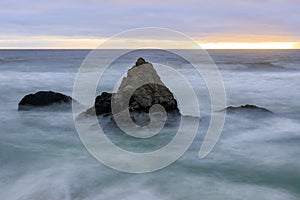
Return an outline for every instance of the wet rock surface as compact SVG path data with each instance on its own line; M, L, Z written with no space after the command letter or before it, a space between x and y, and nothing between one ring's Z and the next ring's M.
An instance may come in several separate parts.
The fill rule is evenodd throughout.
M238 106L230 106L226 108L226 111L229 112L253 112L253 111L257 112L272 113L271 111L265 108L254 105L248 104L244 105Z
M65 95L64 94L51 91L40 91L34 94L29 94L23 97L19 103L18 106L18 110L31 110L31 109L43 107L48 106L55 104L57 104L66 105L69 109L71 105L73 100L72 97Z
M85 114L92 115L90 114L103 115L111 115L112 111L112 99L116 108L113 113L120 112L125 109L129 109L130 112L135 113L148 113L150 108L154 105L157 104L161 105L166 111L169 114L176 115L180 115L178 107L177 102L172 93L165 85L161 80L159 76L151 63L146 62L143 58L139 58L136 63L132 68L128 70L127 77L124 77L118 89L117 93L110 93L104 92L100 95L96 97L94 106L86 111Z

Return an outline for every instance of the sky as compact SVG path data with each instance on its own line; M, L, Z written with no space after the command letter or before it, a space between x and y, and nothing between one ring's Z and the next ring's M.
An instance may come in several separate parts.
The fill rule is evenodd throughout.
M179 0L166 1L158 0L145 1L139 0L106 0L18 0L0 0L0 49L13 48L94 48L113 35L131 29L146 27L158 27L172 29L183 33L190 37L204 48L271 48L300 48L300 0Z

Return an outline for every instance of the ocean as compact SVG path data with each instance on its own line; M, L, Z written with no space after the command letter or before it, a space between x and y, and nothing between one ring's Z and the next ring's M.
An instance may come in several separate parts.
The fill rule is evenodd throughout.
M100 199L163 199L187 199L270 199L277 200L300 199L300 82L300 50L212 50L208 52L218 67L225 87L227 105L236 106L250 104L269 109L273 114L261 112L239 112L227 113L224 128L216 145L207 157L200 159L198 155L211 115L209 93L202 78L182 60L178 60L156 50L137 51L113 63L99 84L97 92L109 91L126 70L133 66L137 58L142 56L149 62L164 64L173 67L189 81L200 101L201 120L196 138L182 157L170 165L158 171L142 174L133 174L116 171L104 165L89 154L81 142L75 128L72 112L52 107L42 110L18 111L18 102L27 94L43 90L60 92L71 96L77 71L90 50L0 50L0 195L0 199L13 200L46 200L79 199L89 200ZM137 152L144 152L159 148L166 144L171 138L163 136L141 145L138 140L125 137L109 122L105 127L106 134L120 147ZM164 131L165 135L172 135L177 127L169 124ZM101 50L106 54L113 50Z

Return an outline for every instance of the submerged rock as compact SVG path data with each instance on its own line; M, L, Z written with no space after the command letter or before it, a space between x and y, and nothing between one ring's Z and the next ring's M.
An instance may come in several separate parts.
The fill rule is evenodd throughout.
M231 112L236 112L240 111L247 112L256 111L261 112L272 113L271 111L265 108L254 105L246 104L247 105L236 106L236 107L234 106L230 106L226 108L226 111Z
M178 107L177 102L172 93L165 85L161 80L159 76L151 63L146 62L143 58L139 58L136 63L132 68L128 70L127 77L124 77L118 89L117 93L110 93L104 92L96 98L94 106L86 111L84 114L109 115L112 113L111 105L112 97L117 108L114 112L121 112L123 108L129 108L130 113L148 113L150 108L156 104L162 105L168 114L176 115L180 115ZM143 85L137 88L135 87L139 85ZM127 100L125 99L129 99L129 105Z
M42 107L49 106L55 104L64 104L68 106L70 108L71 105L73 100L71 97L63 94L51 91L40 91L34 94L29 94L23 97L21 101L19 102L18 106L18 110L29 110L38 107Z

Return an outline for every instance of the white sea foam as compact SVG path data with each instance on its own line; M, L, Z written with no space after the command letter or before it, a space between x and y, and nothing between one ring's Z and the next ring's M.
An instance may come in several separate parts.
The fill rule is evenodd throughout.
M300 193L300 163L299 159L300 151L300 102L300 71L296 68L278 71L271 69L250 69L236 65L229 69L225 66L220 68L226 89L228 104L232 105L251 104L262 106L275 113L270 115L261 113L243 115L238 113L227 114L225 126L219 141L207 158L200 160L198 154L210 117L209 94L202 79L184 63L178 63L160 53L159 60L153 52L141 52L146 59L153 62L171 63L190 81L200 99L201 117L200 127L197 137L189 149L180 159L170 166L154 173L135 175L118 172L106 167L92 157L85 149L81 143L75 130L71 113L64 111L51 111L51 108L41 111L17 112L17 103L25 94L43 90L52 90L71 95L76 68L88 52L68 52L64 57L63 52L52 52L33 52L16 53L18 59L16 63L0 63L0 114L0 199L19 199L23 200L36 199L50 200L61 199L167 199L282 199L299 199ZM105 125L106 133L114 143L133 151L141 152L155 149L168 142L177 125L168 125L164 130L165 134L148 142L130 139L119 134L111 122ZM112 87L119 74L123 74L123 68L140 56L137 51L123 62L114 63L115 68L108 70L99 87L99 92ZM212 52L215 59L231 61L237 63L249 62L246 54L231 55L230 52ZM249 56L259 62L273 58L282 65L287 61L285 57L276 57L271 53L262 58L258 52L256 59L253 53ZM290 58L300 53L291 52ZM296 66L298 61L293 59L292 65ZM4 54L13 54L14 50Z

